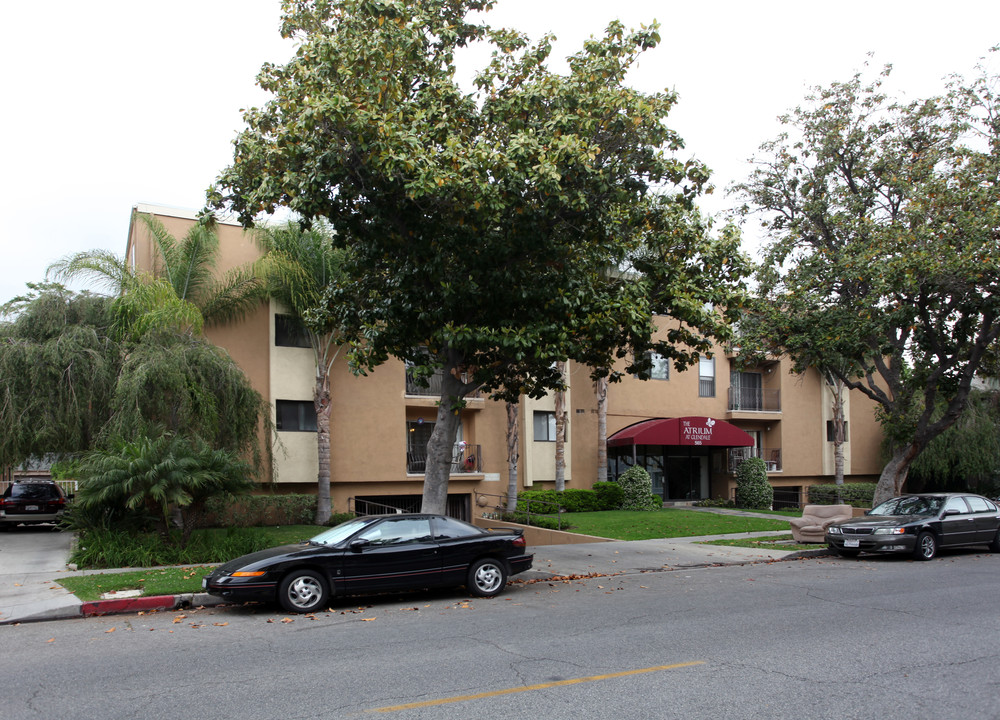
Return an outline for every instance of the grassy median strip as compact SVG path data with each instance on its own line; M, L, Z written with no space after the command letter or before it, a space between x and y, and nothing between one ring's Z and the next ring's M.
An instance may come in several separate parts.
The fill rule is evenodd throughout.
M810 543L804 544L794 542L791 534L782 534L784 535L765 536L741 539L724 539L700 541L699 544L739 547L755 549L769 549L793 552L808 550L825 549L825 544Z
M179 568L155 568L142 570L119 572L105 572L61 578L57 581L84 602L101 600L104 593L138 590L145 596L171 595L201 592L202 577L209 572L210 566L196 566Z

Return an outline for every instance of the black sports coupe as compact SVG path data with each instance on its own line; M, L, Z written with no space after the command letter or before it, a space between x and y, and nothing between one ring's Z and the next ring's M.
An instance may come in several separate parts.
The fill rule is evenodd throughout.
M209 594L237 601L276 601L289 612L312 612L323 608L332 596L465 585L474 596L491 597L502 592L509 576L531 569L534 555L526 552L526 542L520 529L486 530L453 518L429 514L399 514L360 517L335 526L300 544L282 546L246 555L221 565L203 579L203 587Z

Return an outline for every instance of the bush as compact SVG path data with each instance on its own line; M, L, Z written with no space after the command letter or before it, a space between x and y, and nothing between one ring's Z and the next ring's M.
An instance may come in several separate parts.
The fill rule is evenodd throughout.
M748 509L770 509L773 503L773 489L767 479L767 471L765 462L761 458L751 457L743 461L737 469L735 502L736 507Z
M854 507L871 508L876 484L872 483L845 483L840 485L830 484L813 485L808 488L808 502L812 504L848 504Z
M649 510L662 508L662 498L652 493L652 482L648 473L643 467L633 466L619 477L618 481L623 493L621 509L626 510Z
M624 499L624 492L621 486L616 482L596 482L593 486L593 490L598 498L598 510L614 510L618 509L622 506Z
M258 528L229 528L213 535L195 534L184 547L177 542L164 544L162 533L137 533L118 530L92 529L80 533L71 561L81 567L104 568L145 567L223 562L239 556L267 548L270 544L268 535Z
M735 507L734 501L725 498L706 498L693 503L693 507L705 507L710 508L714 507L725 508L731 508Z
M215 497L206 504L206 516L201 527L250 527L270 525L314 525L317 499L315 495L303 494L267 494L265 495L251 495L235 498ZM340 518L335 524L354 517L353 513L334 516Z

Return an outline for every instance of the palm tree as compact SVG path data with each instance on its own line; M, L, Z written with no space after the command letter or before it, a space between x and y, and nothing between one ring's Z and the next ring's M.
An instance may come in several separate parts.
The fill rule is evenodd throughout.
M136 271L126 259L104 250L84 251L61 259L48 267L48 274L58 279L88 279L110 291L115 297L112 309L118 336L136 341L152 329L169 329L188 334L200 334L203 325L224 324L244 317L262 300L262 284L250 266L235 269L218 279L214 273L219 244L215 221L210 217L199 220L180 241L173 237L159 219L147 214L138 214L149 231L156 249L152 269L148 272Z
M328 291L342 280L343 252L333 247L329 234L320 226L307 231L294 222L284 225L264 228L257 233L257 240L265 254L257 266L257 272L264 280L268 296L280 302L293 318L307 333L314 356L315 374L313 401L317 419L318 484L316 524L328 523L332 511L330 489L330 433L331 399L330 375L332 367L339 354L337 319L330 306Z

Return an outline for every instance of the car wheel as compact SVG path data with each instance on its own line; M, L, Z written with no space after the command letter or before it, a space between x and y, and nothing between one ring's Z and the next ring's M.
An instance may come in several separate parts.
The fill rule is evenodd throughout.
M852 549L836 548L831 548L840 556L846 558L856 558L860 554L859 550Z
M989 549L993 552L996 553L1000 552L1000 528L989 545Z
M930 560L935 557L937 553L938 545L935 535L933 533L925 531L919 535L914 551L914 557L919 560Z
M292 572L285 577L279 585L278 598L280 605L286 610L290 612L306 613L315 611L327 603L328 591L326 581L316 572L309 570L300 570Z
M487 558L478 560L471 565L468 573L467 588L474 595L480 597L492 597L498 595L506 586L507 572L503 563L493 559Z

